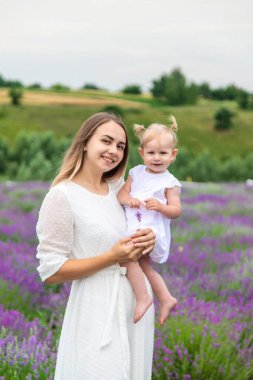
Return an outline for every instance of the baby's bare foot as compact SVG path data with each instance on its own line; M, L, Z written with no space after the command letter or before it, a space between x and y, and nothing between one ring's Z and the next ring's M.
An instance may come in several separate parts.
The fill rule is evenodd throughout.
M176 307L177 303L177 299L173 297L170 297L169 299L165 301L160 303L160 317L159 319L160 325L163 325L165 321L166 321L170 314L172 310Z
M151 305L153 302L153 298L148 293L147 295L143 297L139 300L136 300L136 305L134 313L133 322L135 323L139 321Z

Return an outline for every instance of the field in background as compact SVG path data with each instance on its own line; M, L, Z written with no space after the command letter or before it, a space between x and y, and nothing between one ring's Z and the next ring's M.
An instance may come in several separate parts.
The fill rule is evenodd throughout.
M231 101L213 101L200 99L197 105L185 106L168 106L162 105L148 95L125 95L118 93L113 94L102 91L87 90L83 91L72 91L64 93L55 93L51 91L36 91L26 90L24 94L23 105L19 107L10 106L6 90L0 90L0 136L5 137L12 143L19 132L23 130L41 132L52 130L58 137L65 136L72 136L84 120L92 114L103 110L105 106L112 105L120 106L123 112L123 118L128 128L131 141L136 144L131 129L132 124L136 122L147 125L155 121L166 123L168 115L172 113L176 116L179 126L179 147L186 147L193 155L197 155L206 148L216 157L239 155L243 156L253 150L253 139L251 138L253 130L253 111L247 111L239 110L237 104ZM214 130L214 114L222 105L235 112L234 126L231 130L224 132L218 132Z
M206 184L184 183L182 194L183 216L172 223L173 244L168 262L158 267L171 291L180 301L177 309L162 329L157 323L156 330L153 375L153 380L252 380L253 376L253 239L252 235L253 223L253 188L238 184ZM65 306L69 290L69 284L50 286L42 284L36 271L38 264L35 257L37 244L35 229L39 207L48 187L48 183L38 182L17 183L8 182L0 184L0 249L1 255L0 278L0 379L5 380L52 380L56 356L56 349Z

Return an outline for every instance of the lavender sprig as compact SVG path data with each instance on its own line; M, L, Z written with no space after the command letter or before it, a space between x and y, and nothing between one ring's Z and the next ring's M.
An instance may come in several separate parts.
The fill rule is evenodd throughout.
M139 224L139 230L140 228L140 224L142 219L142 215L140 211L138 210L135 214L137 220Z

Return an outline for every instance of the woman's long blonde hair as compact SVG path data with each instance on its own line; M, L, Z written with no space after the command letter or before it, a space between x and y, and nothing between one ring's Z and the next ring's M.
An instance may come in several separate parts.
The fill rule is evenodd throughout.
M51 187L55 186L55 185L64 180L70 180L79 172L82 167L85 157L84 148L91 137L99 126L110 121L113 121L124 129L126 136L126 146L125 146L123 158L119 164L113 169L103 174L103 178L108 180L109 179L113 180L118 178L124 175L125 170L127 161L129 147L127 134L125 126L122 120L114 114L109 113L105 112L101 112L93 115L84 122L75 136L73 140L71 145L67 151L64 157L63 162L61 166L58 174L52 182Z

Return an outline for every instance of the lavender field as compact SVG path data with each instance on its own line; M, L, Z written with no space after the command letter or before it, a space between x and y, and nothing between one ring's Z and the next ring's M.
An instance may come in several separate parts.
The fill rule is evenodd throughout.
M183 216L172 226L173 242L168 264L159 267L171 291L180 301L177 309L163 328L156 326L153 379L206 380L253 380L253 189L242 184L189 184L184 185L182 196ZM49 184L34 182L20 184L8 183L0 183L0 380L14 380L53 379L57 345L65 306L69 290L69 285L46 286L40 282L36 269L38 265L35 257L37 244L35 230L39 206Z

